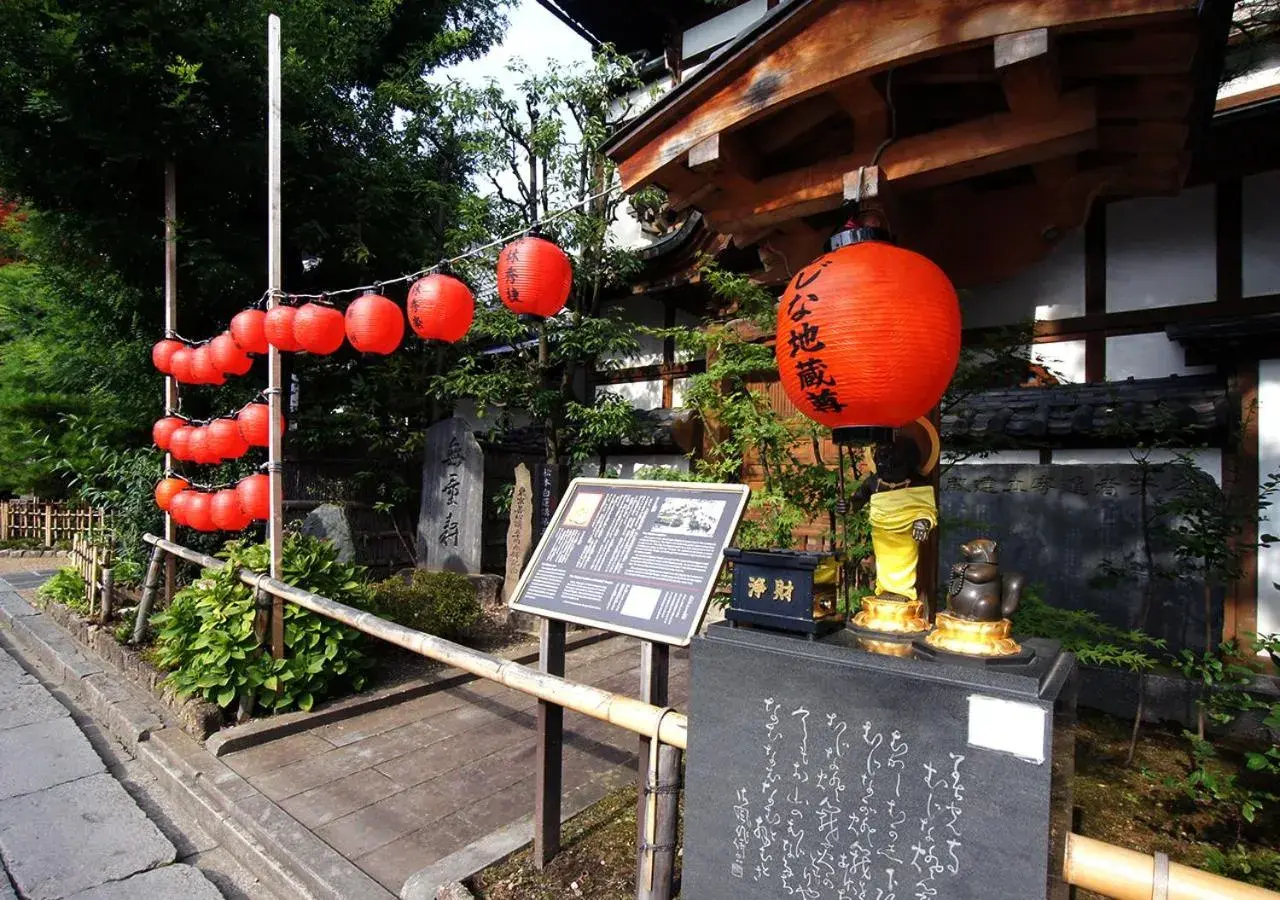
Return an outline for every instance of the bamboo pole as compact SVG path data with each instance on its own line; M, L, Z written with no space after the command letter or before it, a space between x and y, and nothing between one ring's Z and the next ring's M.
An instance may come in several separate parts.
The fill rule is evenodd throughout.
M165 311L164 329L166 338L177 334L177 239L176 170L173 161L167 161L164 174L165 202L165 277L164 281ZM164 403L166 416L176 415L180 408L179 382L172 376L167 374L164 378ZM172 558L167 558L166 563L164 587L166 603L172 602L175 570ZM177 541L177 527L171 515L166 511L164 518L164 537L171 541ZM167 450L164 457L164 469L166 474L172 470L173 457Z
M580 684L381 619L370 613L283 583L264 574L241 569L237 575L243 583L349 626L364 633L486 679L498 682L533 697L550 702L682 749L687 748L687 719L685 715L591 686ZM209 569L222 569L225 562L147 534L143 540L167 553Z
M51 505L46 504L44 509L45 529L45 541L44 546L51 548L53 545L53 509Z
M147 623L152 609L159 582L162 563L164 564L167 573L172 573L174 557L163 552L157 543L153 548L145 579L142 593L136 615L134 627L130 643L136 645L141 643L145 635Z
M1280 900L1280 893L1235 881L1183 865L1168 862L1167 857L1158 858L1074 834L1068 834L1063 877L1069 884L1119 900L1150 900L1159 896L1163 900ZM1166 884L1167 889L1162 895L1159 882Z
M0 501L0 540L9 540L10 536L10 505L8 501Z
M281 19L272 13L268 19L268 286L268 310L280 304L283 278L282 254L281 91ZM278 580L282 574L283 530L283 506L282 363L280 351L272 344L268 356L268 379L269 429L268 470L270 494L270 512L268 524L270 551L270 576ZM271 630L271 649L273 657L280 659L284 655L283 602L277 595L273 603Z

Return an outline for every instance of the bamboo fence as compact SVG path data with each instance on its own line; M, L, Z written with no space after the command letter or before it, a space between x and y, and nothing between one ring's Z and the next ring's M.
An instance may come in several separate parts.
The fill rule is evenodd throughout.
M63 542L71 542L76 536L105 530L110 520L104 510L96 509L84 504L34 499L0 500L0 541L28 539L42 542L42 547L53 548Z

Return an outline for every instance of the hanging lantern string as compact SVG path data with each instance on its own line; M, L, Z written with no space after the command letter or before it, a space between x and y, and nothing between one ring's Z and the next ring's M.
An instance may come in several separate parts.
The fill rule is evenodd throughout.
M169 412L166 416L181 419L191 426L196 427L206 426L219 419L233 419L247 407L259 401L268 401L269 388L258 391L251 399L234 410L203 419L187 416L175 411Z
M213 492L235 488L239 482L235 481L217 484L202 483L193 480L171 468L165 470L165 477L174 478L179 478L188 483L188 489L193 489L206 492Z

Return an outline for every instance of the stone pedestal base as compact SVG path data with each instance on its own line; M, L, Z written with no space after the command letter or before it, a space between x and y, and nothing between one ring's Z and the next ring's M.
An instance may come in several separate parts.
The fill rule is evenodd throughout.
M857 629L884 634L903 635L919 634L928 630L924 603L919 600L893 599L886 596L865 597L862 602L862 609L855 615L852 624Z
M1011 638L1012 622L1006 618L995 622L973 621L957 617L947 612L938 612L934 629L925 640L929 646L948 652L970 656L991 657L1011 656L1021 653L1021 646Z

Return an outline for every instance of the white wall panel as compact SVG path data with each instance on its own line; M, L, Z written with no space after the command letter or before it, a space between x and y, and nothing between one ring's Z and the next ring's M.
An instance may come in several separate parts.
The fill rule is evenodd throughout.
M606 385L597 388L597 396L609 393L625 398L638 410L648 410L662 408L663 382L659 379L654 380Z
M665 311L662 303L648 297L634 297L612 304L605 310L607 314L641 326L662 327L665 320ZM627 368L661 364L663 360L663 340L657 336L637 331L635 336L639 346L638 351L630 354L611 354L602 356L602 360Z
M1080 340L1032 344L1030 356L1033 361L1047 367L1064 383L1085 383L1085 341Z
M606 457L605 470L608 477L628 478L650 478L650 470L661 469L684 472L689 471L689 460L686 456L671 454L637 454L635 455L610 455Z
M1220 448L1209 448L1179 451L1154 449L1150 450L1135 450L1131 453L1128 449L1120 448L1106 449L1054 450L1052 456L1052 464L1075 465L1130 464L1134 462L1134 454L1145 454L1147 459L1154 464L1171 463L1180 452L1190 456L1197 466L1221 485L1222 481L1222 454Z
M1259 372L1258 425L1259 429L1259 481L1263 481L1280 468L1280 359L1260 361ZM1258 631L1263 634L1280 633L1280 592L1274 585L1280 581L1280 544L1258 549ZM1263 512L1259 533L1280 533L1280 506L1274 504Z
M1189 304L1212 301L1216 294L1216 254L1214 220L1215 189L1212 184L1183 191L1177 197L1147 197L1111 203L1106 206L1107 254L1106 277L1107 311L1111 312Z
M1245 178L1242 183L1243 201L1242 247L1243 261L1243 295L1247 297L1280 293L1280 171L1273 171Z
M1083 230L1079 229L1064 236L1048 257L1011 278L997 283L965 290L961 298L962 320L965 329L1005 325L1031 320L1050 320L1083 316L1085 311L1084 282L1084 245Z
M1038 450L1007 450L993 452L984 456L974 456L958 459L947 453L942 453L942 464L947 465L986 464L1005 464L1034 465L1040 463L1040 454Z
M1214 366L1187 366L1185 362L1185 352L1182 346L1170 340L1163 331L1143 334L1113 336L1106 338L1106 357L1105 378L1109 381L1120 381L1130 378L1142 379L1166 377L1170 375L1186 375L1210 373L1214 372Z

